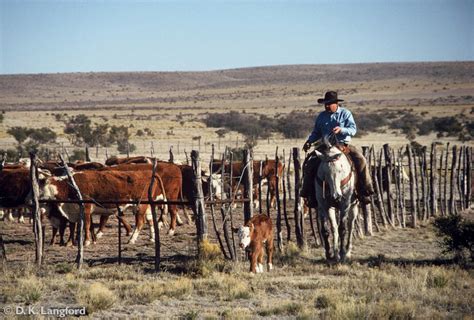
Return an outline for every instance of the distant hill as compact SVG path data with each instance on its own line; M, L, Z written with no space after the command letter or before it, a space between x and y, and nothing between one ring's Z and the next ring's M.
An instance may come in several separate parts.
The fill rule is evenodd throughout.
M0 75L0 108L12 110L17 108L21 109L50 105L87 104L100 103L106 101L124 101L128 96L132 99L138 99L148 97L150 92L158 92L201 90L209 90L255 86L312 84L336 82L363 82L396 79L454 80L462 82L474 83L474 61L468 62L388 63L352 64L326 65L292 65L259 67L197 72L130 72L76 73L9 75Z

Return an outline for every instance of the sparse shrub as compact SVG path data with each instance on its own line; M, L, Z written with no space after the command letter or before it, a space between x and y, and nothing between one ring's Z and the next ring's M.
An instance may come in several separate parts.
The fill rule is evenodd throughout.
M109 289L101 283L96 282L86 287L80 287L76 297L79 303L86 307L88 314L92 313L96 311L103 310L107 309L113 305L117 299L116 295Z
M289 265L293 266L297 264L302 252L298 247L296 243L294 242L289 242L287 246L286 246L281 254L282 255L276 256L281 260L282 264Z
M314 115L308 112L304 112L292 111L285 117L278 120L277 130L283 134L285 138L302 138L308 136L314 126Z
M302 312L303 310L303 305L299 303L291 302L274 307L274 308L265 309L258 311L258 315L265 317L265 316L278 315L286 315L295 316Z
M42 282L36 276L32 275L25 278L19 279L18 284L19 296L22 302L24 302L27 304L31 304L38 301L41 297L43 288Z
M437 229L437 233L442 238L441 243L444 247L444 253L453 253L457 259L464 260L465 256L465 252L469 253L471 261L474 259L474 222L465 220L459 215L453 215L455 216L444 217L440 217L435 220L434 224Z
M444 272L434 272L430 271L427 277L427 287L430 288L444 288L448 285L449 281L449 280Z
M186 313L179 317L181 319L187 320L191 320L198 319L199 317L199 312L193 310Z
M182 298L191 294L193 290L193 286L192 281L188 278L182 277L178 278L178 279L167 284L163 294L169 296L167 297L176 298Z
M328 296L323 294L323 295L318 296L315 301L315 308L320 309L334 308L335 304L333 300Z

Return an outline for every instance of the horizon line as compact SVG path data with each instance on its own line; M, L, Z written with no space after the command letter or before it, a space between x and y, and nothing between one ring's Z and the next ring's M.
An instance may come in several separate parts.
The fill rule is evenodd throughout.
M226 71L250 69L280 67L303 66L324 66L347 65L358 65L381 64L412 64L417 63L421 64L440 63L465 63L474 62L474 58L473 60L435 60L431 61L427 60L414 61L387 61L365 62L334 63L312 63L290 64L261 65L236 67L230 68L199 70L175 70L171 71L159 70L141 70L119 71L102 70L96 71L77 71L55 72L24 73L0 73L0 76L10 76L47 75L70 74L88 74L111 73L200 73L213 72Z

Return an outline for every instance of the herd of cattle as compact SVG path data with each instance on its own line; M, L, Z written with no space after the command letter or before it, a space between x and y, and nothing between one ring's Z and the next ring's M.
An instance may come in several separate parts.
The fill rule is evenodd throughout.
M68 167L84 199L94 203L84 203L85 223L85 246L102 236L109 216L114 214L124 226L130 239L128 243L134 243L146 221L150 226L150 240L153 241L153 225L150 205L139 203L147 200L153 167L151 158L141 156L128 158L111 157L104 164L96 162L85 162L69 163ZM0 213L10 216L13 209L23 213L24 208L31 208L33 202L30 178L30 165L27 161L23 163L9 164L3 163L0 168ZM193 199L193 171L191 166L184 164L180 165L162 161L157 161L154 184L151 192L153 199L187 203ZM38 163L38 181L41 200L76 200L75 192L68 179L64 168L56 160ZM74 203L43 204L40 210L42 218L48 218L53 230L51 244L55 244L55 238L59 230L61 245L69 245L74 243L75 227L80 218L79 205ZM238 162L232 163L233 179L229 181L230 164L225 163L223 168L221 161L213 161L211 174L205 170L201 173L204 193L206 197L211 189L217 198L225 197L232 188L234 196L242 195L241 175L244 169L243 163ZM254 200L256 198L257 186L260 178L268 185L272 203L274 203L277 179L274 159L263 161L253 161ZM186 213L184 206L171 204L162 206L158 227L161 228L168 214L170 215L169 234L173 236L177 225L183 223L177 211L181 209ZM126 220L119 213L118 207L123 211L131 209L135 215L135 226L133 230ZM92 224L92 215L100 215L99 231L94 235ZM109 201L135 201L139 204L116 204L100 203ZM70 232L68 241L64 241L64 234L68 224ZM283 167L279 162L278 170L279 177L283 172ZM189 223L190 217L186 215Z

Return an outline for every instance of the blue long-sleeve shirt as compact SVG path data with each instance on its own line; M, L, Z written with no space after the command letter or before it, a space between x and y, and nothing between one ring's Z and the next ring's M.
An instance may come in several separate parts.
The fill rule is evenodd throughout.
M314 128L312 132L308 138L308 141L311 143L331 133L333 128L338 126L341 128L341 132L338 134L336 136L339 142L348 144L351 140L351 137L355 135L357 130L355 122L351 112L347 109L340 106L338 106L338 109L333 113L326 111L321 112L316 119Z

